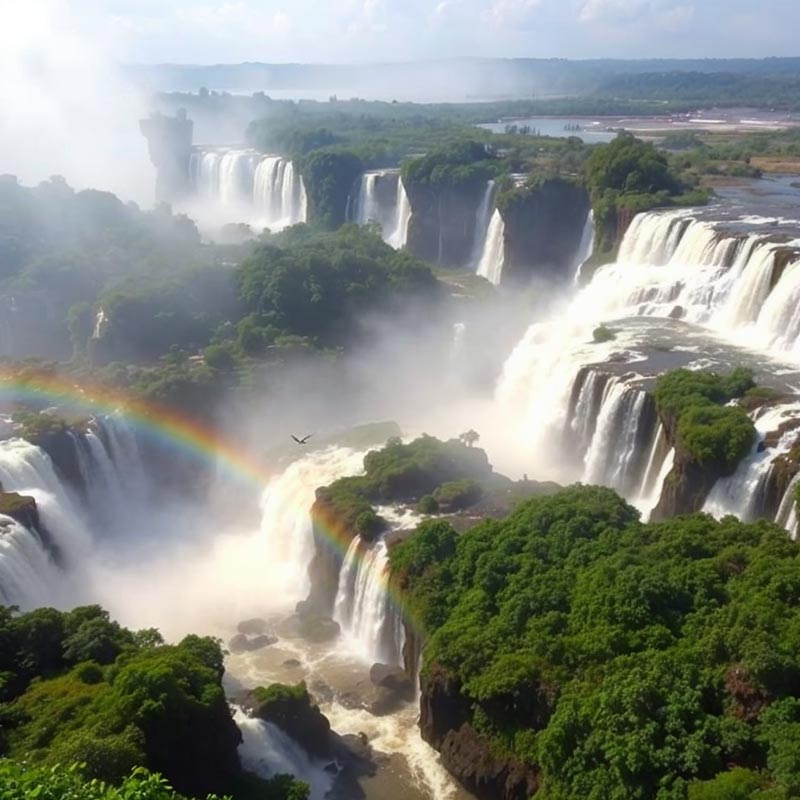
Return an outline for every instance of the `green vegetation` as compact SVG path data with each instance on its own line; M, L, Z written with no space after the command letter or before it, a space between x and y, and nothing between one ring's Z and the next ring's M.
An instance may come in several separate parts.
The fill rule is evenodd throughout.
M87 780L86 798L148 797L161 785L163 794L152 794L153 799L173 795L160 778L130 772L139 766L161 774L180 792L194 796L220 791L249 799L248 784L263 786L275 800L304 795L276 791L282 783L266 784L242 773L237 753L240 737L222 690L223 655L218 641L189 635L176 645L166 646L157 631L130 632L109 619L108 614L95 605L62 612L45 607L22 615L0 606L0 753L11 759L48 770L58 765L82 764L81 769L52 770L53 787ZM1 766L24 788L40 774L3 761ZM98 779L121 788L104 787L90 779ZM142 795L132 794L140 780Z
M350 152L318 150L307 155L302 161L301 170L307 194L309 206L309 217L326 230L335 230L345 223L348 199L358 178L364 170L364 164L358 156Z
M447 512L458 511L468 508L478 502L483 494L483 489L480 483L471 479L463 479L455 481L449 481L442 484L434 490L433 497L440 509Z
M616 339L616 333L611 329L604 325L602 325L593 330L593 341L596 343L605 343Z
M755 439L755 427L745 411L741 406L723 405L741 396L754 387L751 371L738 367L725 377L711 372L702 372L680 369L664 374L658 379L654 393L659 414L669 430L676 433L676 446L686 452L701 466L714 466L724 474L731 474L739 463L749 452Z
M438 283L426 265L408 254L391 248L369 229L348 224L335 233L321 233L302 226L275 237L259 247L241 266L238 273L241 298L247 314L239 323L236 333L239 345L247 354L257 354L280 336L293 335L325 347L344 345L354 337L366 313L378 311L391 312L413 298L427 300L437 298Z
M479 495L481 490L480 481L491 481L493 474L484 451L467 445L456 439L444 442L430 436L424 435L406 445L399 439L391 439L383 449L369 452L364 459L365 475L355 477L345 477L317 491L317 502L326 505L339 521L351 529L358 530L359 520L370 520L371 526L382 523L379 517L373 519L372 503L399 501L420 501L425 495L434 495L434 502L464 503Z
M420 499L417 505L417 510L421 513L427 515L437 514L439 511L439 504L434 496L430 494L426 494Z
M591 196L596 228L596 253L611 254L618 243L620 220L655 207L678 205L697 205L706 203L709 195L684 181L671 166L666 155L658 151L652 143L645 143L628 133L620 133L612 143L596 147L585 162L584 179Z
M405 590L415 616L429 632L424 654L423 682L458 719L464 719L489 742L495 756L514 755L541 776L541 800L652 798L656 800L753 797L787 800L800 792L800 594L796 591L800 548L778 526L696 515L643 526L637 512L609 489L575 486L551 496L527 501L504 520L487 520L460 536L444 521L423 522L415 536L397 545L390 553L393 579Z

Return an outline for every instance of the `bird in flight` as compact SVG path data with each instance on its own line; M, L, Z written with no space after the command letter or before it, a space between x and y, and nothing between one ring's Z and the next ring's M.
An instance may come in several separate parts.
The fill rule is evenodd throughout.
M305 445L312 436L314 434L309 434L304 437L300 439L293 435L290 435L293 440L299 445Z

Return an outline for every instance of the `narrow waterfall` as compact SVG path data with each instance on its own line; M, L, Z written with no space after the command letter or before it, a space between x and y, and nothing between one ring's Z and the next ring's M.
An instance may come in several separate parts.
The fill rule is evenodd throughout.
M493 215L493 202L495 194L495 180L489 180L477 210L470 264L474 271L478 272L482 256L486 246L490 226Z
M376 223L380 226L384 241L396 249L402 249L406 244L408 228L412 212L409 200L399 170L377 170L364 173L360 178L354 202L351 202L351 219L361 225Z
M411 206L402 178L398 176L397 184L396 215L396 223L393 228L387 239L387 243L396 249L401 249L406 246L408 229L412 214Z
M398 666L403 666L402 654L404 638L402 620L398 611L393 606L387 587L389 568L388 552L385 542L381 540L373 544L364 543L360 537L355 537L351 543L342 566L335 606L334 617L361 657L372 663L378 662Z
M499 285L501 281L505 258L505 226L499 210L495 209L489 225L485 243L477 268L477 275L485 278L495 285Z
M306 221L307 199L302 179L292 162L280 156L263 156L250 149L219 148L210 150L194 150L190 160L190 171L192 184L196 196L231 215L231 221L247 221L276 231L293 224Z
M583 265L591 257L594 251L595 237L594 212L591 208L588 213L575 259L574 280L575 285L580 283Z
M747 522L753 521L762 515L761 499L765 483L774 460L789 451L797 437L797 430L790 430L783 434L775 447L765 448L762 444L767 433L778 430L781 422L800 413L800 402L757 410L753 416L758 436L749 456L740 463L735 473L732 476L718 480L705 503L703 510L719 518L729 514L734 515ZM782 517L780 508L777 517Z

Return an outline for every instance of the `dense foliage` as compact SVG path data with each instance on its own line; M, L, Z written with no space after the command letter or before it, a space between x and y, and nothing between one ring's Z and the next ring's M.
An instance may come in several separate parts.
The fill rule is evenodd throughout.
M620 214L627 213L628 217L651 208L678 204L693 205L708 202L707 194L697 191L689 191L692 187L683 183L666 156L651 143L646 143L627 133L620 133L611 143L595 148L584 163L584 179L592 198L596 232L596 253L611 253L617 243Z
M738 367L725 377L708 371L675 370L659 377L654 393L659 414L669 430L674 431L676 446L702 466L714 466L724 474L730 474L748 453L755 439L755 426L745 410L739 405L727 405L732 399L741 397L754 387L752 372Z
M194 795L213 791L240 794L239 788L248 782L240 767L237 752L240 737L222 690L223 655L217 640L189 635L176 645L166 645L156 630L128 631L109 619L108 614L95 605L63 613L47 607L20 615L0 606L0 754L38 766L82 764L81 776L119 784L136 767L144 767L162 774L179 791ZM96 788L97 794L86 793L85 797L135 797L136 775L118 790ZM79 781L75 770L53 774L53 781ZM35 779L21 773L19 780L23 786ZM157 785L159 778L142 778L149 787ZM6 774L20 768L5 765ZM274 800L289 796L279 791Z
M424 522L415 536L391 550L392 578L404 587L415 614L428 631L423 681L453 687L468 722L491 741L496 753L511 752L541 773L541 798L603 800L761 797L786 800L800 792L800 594L798 584L800 548L777 526L697 515L649 525L639 524L637 512L608 489L575 486L550 497L528 501L503 521L488 520L459 537L444 521Z
M255 354L283 334L304 337L325 347L345 344L358 330L369 313L402 309L405 302L414 299L429 300L437 296L438 284L428 267L405 252L396 251L387 245L371 230L349 225L332 234L318 233L303 227L289 231L259 247L251 257L243 262L238 273L241 297L248 315L238 325L238 341L245 351Z
M330 507L336 518L352 529L356 529L359 521L368 526L367 539L374 532L377 521L362 515L373 514L372 504L390 501L415 501L438 491L443 503L448 502L455 508L462 508L477 501L482 493L479 481L491 482L493 474L484 451L455 439L443 442L426 434L405 445L399 438L390 440L383 449L370 452L364 457L364 476L342 478L317 491L317 501Z

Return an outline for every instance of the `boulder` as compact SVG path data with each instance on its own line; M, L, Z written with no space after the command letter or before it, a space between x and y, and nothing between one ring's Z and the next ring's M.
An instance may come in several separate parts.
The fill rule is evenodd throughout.
M329 759L332 754L332 743L330 723L314 702L304 683L293 686L276 684L266 687L258 687L245 695L241 704L246 713L275 725L304 748L311 757Z
M401 668L379 663L374 663L370 670L370 681L377 687L384 688L397 693L408 699L413 698L413 684L411 679L405 671Z
M267 633L269 627L266 620L259 618L254 618L250 619L244 620L237 625L238 632L249 636L261 635Z

